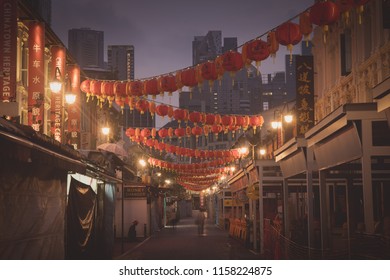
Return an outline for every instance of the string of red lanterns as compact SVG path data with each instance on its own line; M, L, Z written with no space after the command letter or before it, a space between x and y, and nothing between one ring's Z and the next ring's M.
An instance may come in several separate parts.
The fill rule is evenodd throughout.
M339 19L341 14L349 20L349 12L353 9L357 9L359 16L359 24L361 21L361 16L365 6L371 0L339 0L335 2L331 1L318 1L306 10L295 17L283 23L277 27L254 39L245 43L241 47L241 53L237 50L231 50L219 56L215 59L193 66L184 69L150 78L131 81L126 81L106 82L93 79L88 79L82 82L81 89L88 97L98 97L99 102L106 100L117 103L121 106L129 102L129 98L133 97L137 98L144 97L151 95L153 99L159 94L167 93L170 95L177 90L181 90L184 86L190 88L190 93L196 85L201 85L204 81L208 81L211 85L215 80L220 80L225 72L229 72L233 78L234 74L245 66L249 66L254 61L258 69L260 62L270 57L274 57L279 48L279 44L284 45L291 51L293 45L297 44L301 41L303 36L308 39L313 30L312 25L316 25L322 27L324 31L324 41L330 25L335 23ZM291 22L299 17L299 24ZM260 38L264 36L268 37L265 42Z

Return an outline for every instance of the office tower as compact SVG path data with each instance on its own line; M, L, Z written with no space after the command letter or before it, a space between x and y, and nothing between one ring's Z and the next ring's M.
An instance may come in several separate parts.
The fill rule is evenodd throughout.
M134 80L134 45L108 45L107 55L108 61L108 69L114 73L115 79L120 80Z
M210 31L204 36L195 36L192 44L193 58L193 65L195 65L205 61L215 59L216 56L222 54L222 31Z
M93 30L89 28L81 28L79 29L72 29L68 31L68 47L69 51L79 64L81 68L97 68L104 69L104 31L99 31Z

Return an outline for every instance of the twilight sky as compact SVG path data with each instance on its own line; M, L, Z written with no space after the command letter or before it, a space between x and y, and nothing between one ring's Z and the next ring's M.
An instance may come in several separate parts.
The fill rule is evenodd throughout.
M222 37L237 37L240 45L263 34L302 12L313 4L315 0L273 0L269 1L257 0L199 0L193 1L178 0L52 0L52 28L67 47L68 39L68 30L74 28L88 27L94 30L104 31L105 55L109 44L115 45L119 44L134 45L135 49L135 78L146 78L178 70L192 65L192 42L195 36L204 36L211 30L222 30ZM284 61L285 47L281 45L274 62L271 57L262 62L261 73L272 73L276 71L284 71ZM296 45L294 52L300 52L300 48Z

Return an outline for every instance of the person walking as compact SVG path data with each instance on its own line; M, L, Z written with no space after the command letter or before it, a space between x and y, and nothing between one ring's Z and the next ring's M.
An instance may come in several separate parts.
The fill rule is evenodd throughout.
M204 209L200 209L196 218L196 222L198 227L198 233L199 235L203 235L204 231L204 226L205 218Z

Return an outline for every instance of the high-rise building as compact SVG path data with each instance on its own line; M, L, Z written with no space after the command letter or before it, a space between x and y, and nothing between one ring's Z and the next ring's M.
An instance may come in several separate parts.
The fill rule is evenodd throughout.
M210 31L204 36L195 36L192 44L193 58L193 65L195 65L205 61L215 59L216 56L222 54L222 31Z
M107 55L108 61L108 68L114 73L115 79L120 80L134 80L134 45L108 45Z
M68 47L69 51L79 64L81 68L97 68L104 69L104 31L99 31L93 30L89 28L81 28L79 29L72 29L68 31Z

